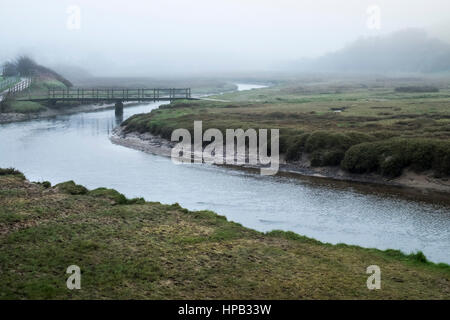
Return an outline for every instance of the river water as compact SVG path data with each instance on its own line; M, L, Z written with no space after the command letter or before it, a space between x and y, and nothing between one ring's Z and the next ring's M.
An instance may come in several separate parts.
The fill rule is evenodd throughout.
M413 201L377 193L361 192L351 186L338 187L332 183L318 183L305 179L263 176L255 173L201 164L174 165L169 158L148 154L113 144L108 140L112 130L122 119L115 118L114 110L101 111L61 116L48 119L0 125L0 167L14 167L22 171L32 181L49 180L52 184L72 180L89 188L106 187L117 189L128 197L143 197L147 200L168 203L177 202L184 207L194 210L206 209L214 211L246 226L261 231L267 231L275 229L288 230L326 242L354 244L366 247L399 249L407 253L420 250L432 261L450 263L450 207ZM125 107L123 119L137 113L149 112L163 103ZM258 87L247 84L239 84L240 90Z

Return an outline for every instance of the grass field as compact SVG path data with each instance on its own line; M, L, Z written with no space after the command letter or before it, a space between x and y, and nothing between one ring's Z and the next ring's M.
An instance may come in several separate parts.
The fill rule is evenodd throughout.
M123 124L126 131L150 132L170 139L171 132L178 127L193 130L193 120L203 120L203 129L218 128L223 132L227 128L235 129L240 128L279 128L281 133L280 144L280 152L285 153L288 161L296 161L304 154L308 155L313 166L341 165L344 169L354 172L377 172L390 176L398 176L405 167L412 166L419 171L431 169L439 176L450 176L450 111L450 80L440 79L432 80L414 80L389 80L343 81L307 80L286 81L281 84L269 88L231 93L210 97L228 101L224 102L205 101L185 102L175 102L149 114L132 117ZM375 159L369 159L366 166L357 168L351 165L353 159L358 156L357 162L364 162L363 155L358 153L358 149L352 147L366 142L365 150L382 151ZM395 88L422 88L429 85L430 81L435 92L400 92ZM405 149L398 149L397 145L412 145Z
M55 79L49 78L36 78L32 83L30 87L21 92L16 94L5 102L2 107L2 112L26 113L35 113L47 110L47 107L42 103L35 102L29 101L22 101L19 99L26 97L35 97L46 96L48 92L48 89L63 89L67 87L61 82Z
M52 187L47 183L31 184L17 171L0 169L0 288L0 299L281 299L450 299L450 266L429 263L421 253L406 255L394 250L383 251L344 245L329 245L296 234L276 231L265 234L245 228L209 211L189 211L176 204L168 205L136 199L129 200L113 190L101 189L90 191L71 182ZM381 269L381 290L368 290L366 268L370 265L378 265ZM81 268L81 290L68 290L66 268L75 264Z
M187 78L180 77L168 78L160 77L156 78L144 77L92 77L84 79L78 80L74 83L76 87L89 88L141 88L191 88L192 94L205 94L218 93L236 90L236 85L232 83L229 79L223 79L207 77L197 77Z
M46 110L47 108L39 103L30 101L13 101L10 106L10 107L7 112L26 113L35 113L37 112Z

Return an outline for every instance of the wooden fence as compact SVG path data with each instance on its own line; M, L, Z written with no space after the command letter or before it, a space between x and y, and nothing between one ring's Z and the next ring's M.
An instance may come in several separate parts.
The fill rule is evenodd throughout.
M9 94L13 94L22 91L30 86L32 81L31 78L27 78L19 82L13 86L9 88L8 93Z

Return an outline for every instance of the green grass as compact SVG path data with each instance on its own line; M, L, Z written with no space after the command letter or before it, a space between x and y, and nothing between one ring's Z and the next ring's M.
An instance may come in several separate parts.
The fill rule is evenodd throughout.
M164 78L160 77L156 78L138 77L92 77L79 80L74 84L78 87L85 88L123 88L127 89L146 88L191 88L192 94L205 94L218 93L236 90L236 85L232 83L229 79L223 79L203 77L182 78Z
M186 128L192 132L194 120L203 120L203 130L210 128L217 128L223 132L228 128L280 128L280 152L286 155L287 161L297 161L304 153L310 160L312 166L340 166L344 169L351 169L342 163L350 148L363 143L379 143L371 146L392 145L391 139L401 139L409 141L415 146L421 145L421 141L435 145L444 144L450 139L450 80L446 80L438 92L426 93L418 92L396 92L395 87L409 87L400 80L393 81L388 86L370 82L366 85L355 83L318 81L317 83L285 82L269 88L224 94L213 98L229 100L229 102L201 101L178 101L147 114L133 116L122 124L125 131L149 132L170 139L172 130L179 128ZM450 150L443 146L433 157L435 163L421 164L427 158L420 158L416 155L408 158L399 170L379 170L379 165L376 170L389 176L400 174L403 168L411 166L417 171L447 167L442 164L450 155ZM445 169L435 173L449 175L449 170ZM354 147L352 153L361 150Z
M35 78L30 87L19 93L14 96L19 102L21 98L37 98L48 97L48 89L67 89L67 87L61 82L53 78L42 77L40 78Z
M7 109L7 112L26 113L34 113L46 110L46 107L41 104L37 102L27 101L23 101L13 100Z
M67 89L67 87L61 82L55 79L47 79L40 82L38 82L34 85L33 89Z
M275 231L266 234L245 228L210 211L188 211L177 204L165 205L154 202L123 202L116 191L108 189L86 190L72 182L53 187L28 183L16 172L5 171L0 176L0 280L0 299L450 299L450 269L448 265L430 263L422 253L404 254L396 250L365 249L355 246L326 244L291 232ZM380 266L382 273L381 290L369 291L366 286L366 267L374 264ZM74 264L81 268L81 290L67 290L65 268ZM83 191L72 192L74 186Z
M1 108L1 112L11 112L28 114L31 113L36 113L47 110L47 106L42 103L30 101L24 101L20 99L33 97L36 98L47 96L49 89L65 89L66 87L63 83L55 79L49 78L37 78L32 82L31 86L23 91L16 94L3 103Z

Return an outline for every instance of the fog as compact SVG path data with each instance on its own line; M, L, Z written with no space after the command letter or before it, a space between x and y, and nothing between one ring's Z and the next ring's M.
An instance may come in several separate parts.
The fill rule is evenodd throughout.
M236 72L266 71L274 69L281 64L305 58L317 57L339 49L362 37L386 35L406 28L420 28L448 41L450 2L446 0L307 0L272 0L154 0L150 1L134 0L121 1L117 0L52 0L18 0L12 1L0 0L0 63L21 54L27 54L41 63L50 66L67 65L81 67L97 76L146 76ZM380 10L379 25L369 27L367 9L375 4Z

